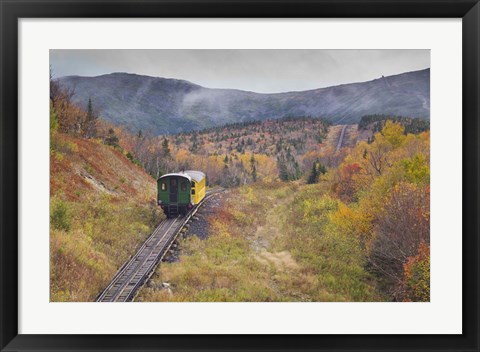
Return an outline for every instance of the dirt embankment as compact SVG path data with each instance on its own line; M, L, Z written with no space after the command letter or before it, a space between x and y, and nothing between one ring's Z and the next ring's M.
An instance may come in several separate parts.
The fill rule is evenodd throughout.
M156 181L141 168L127 159L120 150L105 145L98 140L85 140L62 134L57 134L53 140L50 162L50 196L62 195L69 200L80 200L82 194L107 194L116 197L134 199L143 203L153 201L156 196Z

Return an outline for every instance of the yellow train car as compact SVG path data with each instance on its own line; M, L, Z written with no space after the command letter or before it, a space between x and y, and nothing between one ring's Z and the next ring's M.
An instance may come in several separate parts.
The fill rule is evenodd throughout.
M189 170L176 173L172 173L161 176L157 181L158 191L158 197L157 201L159 206L163 209L167 217L173 217L179 214L187 214L191 209L202 201L206 194L206 175L200 171Z
M206 195L206 175L200 171L189 170L184 173L191 177L191 193L192 197L191 198L194 205L198 204Z

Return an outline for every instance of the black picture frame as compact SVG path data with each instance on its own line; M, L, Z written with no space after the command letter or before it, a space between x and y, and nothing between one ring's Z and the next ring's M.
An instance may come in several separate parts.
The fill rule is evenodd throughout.
M0 0L1 24L0 28L1 92L0 100L1 112L0 126L1 136L0 197L1 201L0 272L0 347L2 351L72 350L99 351L109 350L142 351L238 350L261 351L271 350L362 351L479 351L479 240L478 200L479 94L480 5L477 0L262 0L120 0L108 1L70 0L66 1L48 0ZM22 335L18 334L18 247L17 243L18 227L18 30L17 20L21 18L60 18L91 17L95 18L128 17L144 18L151 17L257 17L300 17L397 18L462 18L463 48L463 133L463 186L463 245L463 334L459 335Z

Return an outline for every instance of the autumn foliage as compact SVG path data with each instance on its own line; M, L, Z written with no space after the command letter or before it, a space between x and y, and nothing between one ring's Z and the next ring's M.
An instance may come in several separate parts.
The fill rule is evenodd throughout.
M362 141L337 153L329 149L330 156L319 160L326 148L314 149L304 154L302 160L310 160L311 175L317 172L316 164L328 163L329 167L317 182L309 182L311 177L298 181L262 180L231 189L228 205L209 219L210 233L208 241L189 240L183 245L188 253L180 262L161 266L157 271L155 279L170 282L171 291L153 287L145 290L140 299L147 301L281 301L430 301L430 214L429 133L406 134L403 125L386 120L382 129L367 141ZM219 162L228 165L236 161L229 155L219 157ZM250 156L248 152L237 155L248 165L243 155ZM262 160L255 153L255 159Z
M418 249L418 253L414 256L408 258L407 262L403 264L404 272L404 277L402 281L402 286L404 290L400 292L400 296L399 298L405 301L430 301L430 247L425 242L421 242Z
M155 179L164 173L192 169L204 170L209 184L236 189L227 209L223 209L209 222L216 236L204 243L194 242L192 248L202 251L186 261L187 267L172 267L169 276L185 286L182 295L168 299L185 301L192 297L209 300L281 300L287 297L292 300L359 300L430 301L430 135L427 125L411 119L383 120L376 116L365 119L360 132L364 134L371 122L377 132L350 142L338 152L328 143L329 125L327 121L310 117L290 117L259 122L251 122L168 136L154 136L145 131L133 131L98 120L93 98L83 108L72 103L73 91L63 90L52 80L50 101L51 161L51 212L52 296L54 300L91 300L161 217L155 204ZM246 235L258 240L258 233L268 234L271 245L256 251ZM293 268L298 271L294 288L289 287ZM216 267L216 276L211 275L212 263L221 262L224 268ZM263 270L261 281L252 281L252 277ZM86 276L93 278L93 288L87 287ZM197 290L198 285L208 286L210 291ZM243 287L245 291L233 292L235 287ZM277 219L265 227L267 219ZM280 269L274 265L285 262Z
M386 120L381 131L375 134L371 143L361 142L349 152L341 165L333 173L332 192L343 201L339 206L338 210L332 217L332 222L346 233L360 240L360 244L364 247L369 270L377 276L379 288L395 300L429 301L429 283L430 203L429 132L423 132L417 135L405 133L404 127L399 123Z

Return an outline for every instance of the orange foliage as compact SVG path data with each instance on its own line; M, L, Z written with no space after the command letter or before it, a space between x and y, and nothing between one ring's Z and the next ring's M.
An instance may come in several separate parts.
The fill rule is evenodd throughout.
M404 289L403 294L403 301L430 301L430 246L423 241L419 244L419 247L417 255L408 258L407 262L403 264L404 272L404 279L402 283Z
M359 185L356 181L356 176L361 172L362 168L358 163L353 163L351 164L347 164L340 167L338 172L339 178L336 188L336 194L346 201L350 201L354 200L356 192L358 191Z
M50 154L50 195L63 194L67 200L77 200L87 193L94 191L102 191L116 196L140 199L151 201L155 196L156 181L141 168L130 161L118 150L104 145L98 141L76 138L66 134L58 133L55 137L56 150Z

